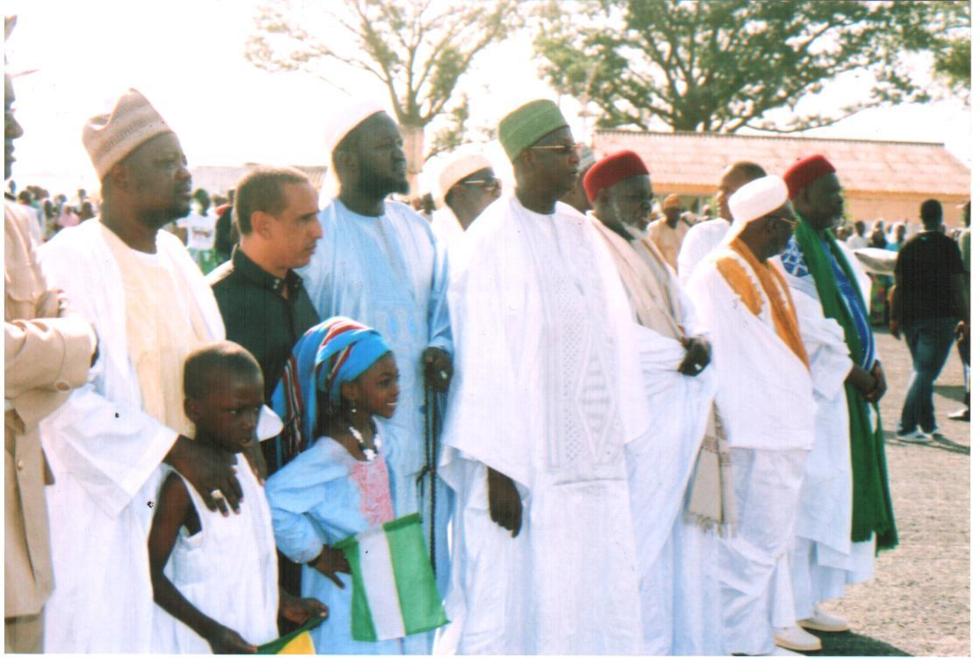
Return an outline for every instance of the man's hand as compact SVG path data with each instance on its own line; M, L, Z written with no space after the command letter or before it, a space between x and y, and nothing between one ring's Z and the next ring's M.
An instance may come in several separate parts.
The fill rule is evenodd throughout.
M899 321L895 319L889 319L889 330L892 335L897 339L901 340L901 329Z
M221 625L217 625L213 630L213 632L206 638L214 654L253 654L257 652L257 647L248 643L235 631Z
M453 368L451 359L445 351L439 348L433 347L428 347L423 353L422 359L426 383L436 390L444 393L448 389L453 373Z
M861 367L855 364L845 380L855 387L862 396L870 401L877 386L877 380L872 374Z
M684 339L683 344L687 351L684 359L681 363L678 369L683 375L692 376L696 376L701 373L710 361L710 345L708 341L700 336L694 338Z
M314 617L326 617L329 613L326 605L314 598L302 598L294 596L284 590L280 590L279 612L281 616L292 623L301 624Z
M970 336L970 323L965 321L960 321L956 326L954 332L956 336L956 340L961 342L964 341L969 342Z
M493 521L505 529L512 532L512 537L516 537L520 531L522 523L522 505L520 497L513 480L488 466L488 495L490 516Z
M321 553L315 560L308 563L309 565L323 574L340 588L346 587L337 574L342 573L350 574L351 572L348 562L343 552L332 548L328 545L324 545Z
M188 480L198 492L210 510L220 510L223 515L227 516L229 507L238 514L242 491L232 465L222 461L218 455L185 436L180 435L164 460Z
M887 390L887 385L883 368L880 361L876 360L870 372L875 381L876 384L871 396L868 400L870 402L877 402L883 397Z

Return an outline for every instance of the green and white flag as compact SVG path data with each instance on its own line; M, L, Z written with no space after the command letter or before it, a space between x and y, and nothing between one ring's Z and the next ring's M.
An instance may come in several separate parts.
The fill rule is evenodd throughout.
M432 630L448 623L437 588L425 544L419 515L415 513L397 519L339 542L336 547L344 553L350 566L353 585L351 617L352 639L359 641L381 641Z

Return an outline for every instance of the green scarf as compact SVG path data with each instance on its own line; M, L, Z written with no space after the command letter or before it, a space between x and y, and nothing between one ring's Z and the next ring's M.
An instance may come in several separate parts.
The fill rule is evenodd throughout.
M853 490L851 540L857 542L869 540L873 532L876 536L876 550L890 549L898 544L898 535L890 498L883 434L878 404L872 404L875 421L873 429L867 402L853 385L845 383L848 410ZM794 234L810 273L814 280L825 317L835 319L844 330L846 342L854 362L862 361L859 335L838 288L831 261L822 248L821 239L826 241L833 256L846 274L865 310L859 286L850 264L828 230L817 233L802 216Z

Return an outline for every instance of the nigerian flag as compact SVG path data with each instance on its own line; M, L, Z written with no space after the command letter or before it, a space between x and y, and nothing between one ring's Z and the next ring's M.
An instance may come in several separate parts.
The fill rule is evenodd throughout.
M317 616L309 619L298 629L270 642L257 647L257 654L274 655L307 654L317 654L309 631L320 625L327 617Z
M414 513L345 539L335 546L345 554L350 566L353 586L351 616L351 630L353 639L359 641L381 641L432 630L448 622L436 586L433 572L425 546L419 514Z

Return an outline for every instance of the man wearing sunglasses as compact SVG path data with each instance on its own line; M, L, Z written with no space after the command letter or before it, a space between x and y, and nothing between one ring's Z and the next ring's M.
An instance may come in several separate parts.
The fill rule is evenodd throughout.
M461 151L449 158L439 172L433 195L437 209L433 216L432 231L447 249L451 249L462 234L487 206L500 196L501 186L490 162L482 153L471 149Z
M454 255L449 295L458 377L450 391L441 473L456 493L453 534L453 582L445 603L451 623L436 651L477 654L635 654L642 651L639 594L624 445L641 434L648 422L630 308L613 262L595 230L578 210L557 201L577 180L578 150L566 121L553 101L537 100L518 108L500 121L498 137L514 167L516 192L491 204L472 225Z
M745 184L728 200L734 223L725 242L696 268L686 288L712 339L713 362L719 383L716 404L730 446L732 481L737 508L736 533L720 539L718 570L724 635L728 652L752 655L788 654L777 639L780 630L796 626L789 580L789 557L804 467L814 436L814 404L809 360L800 335L794 304L788 287L775 262L769 259L784 249L796 222L783 179L770 175Z

